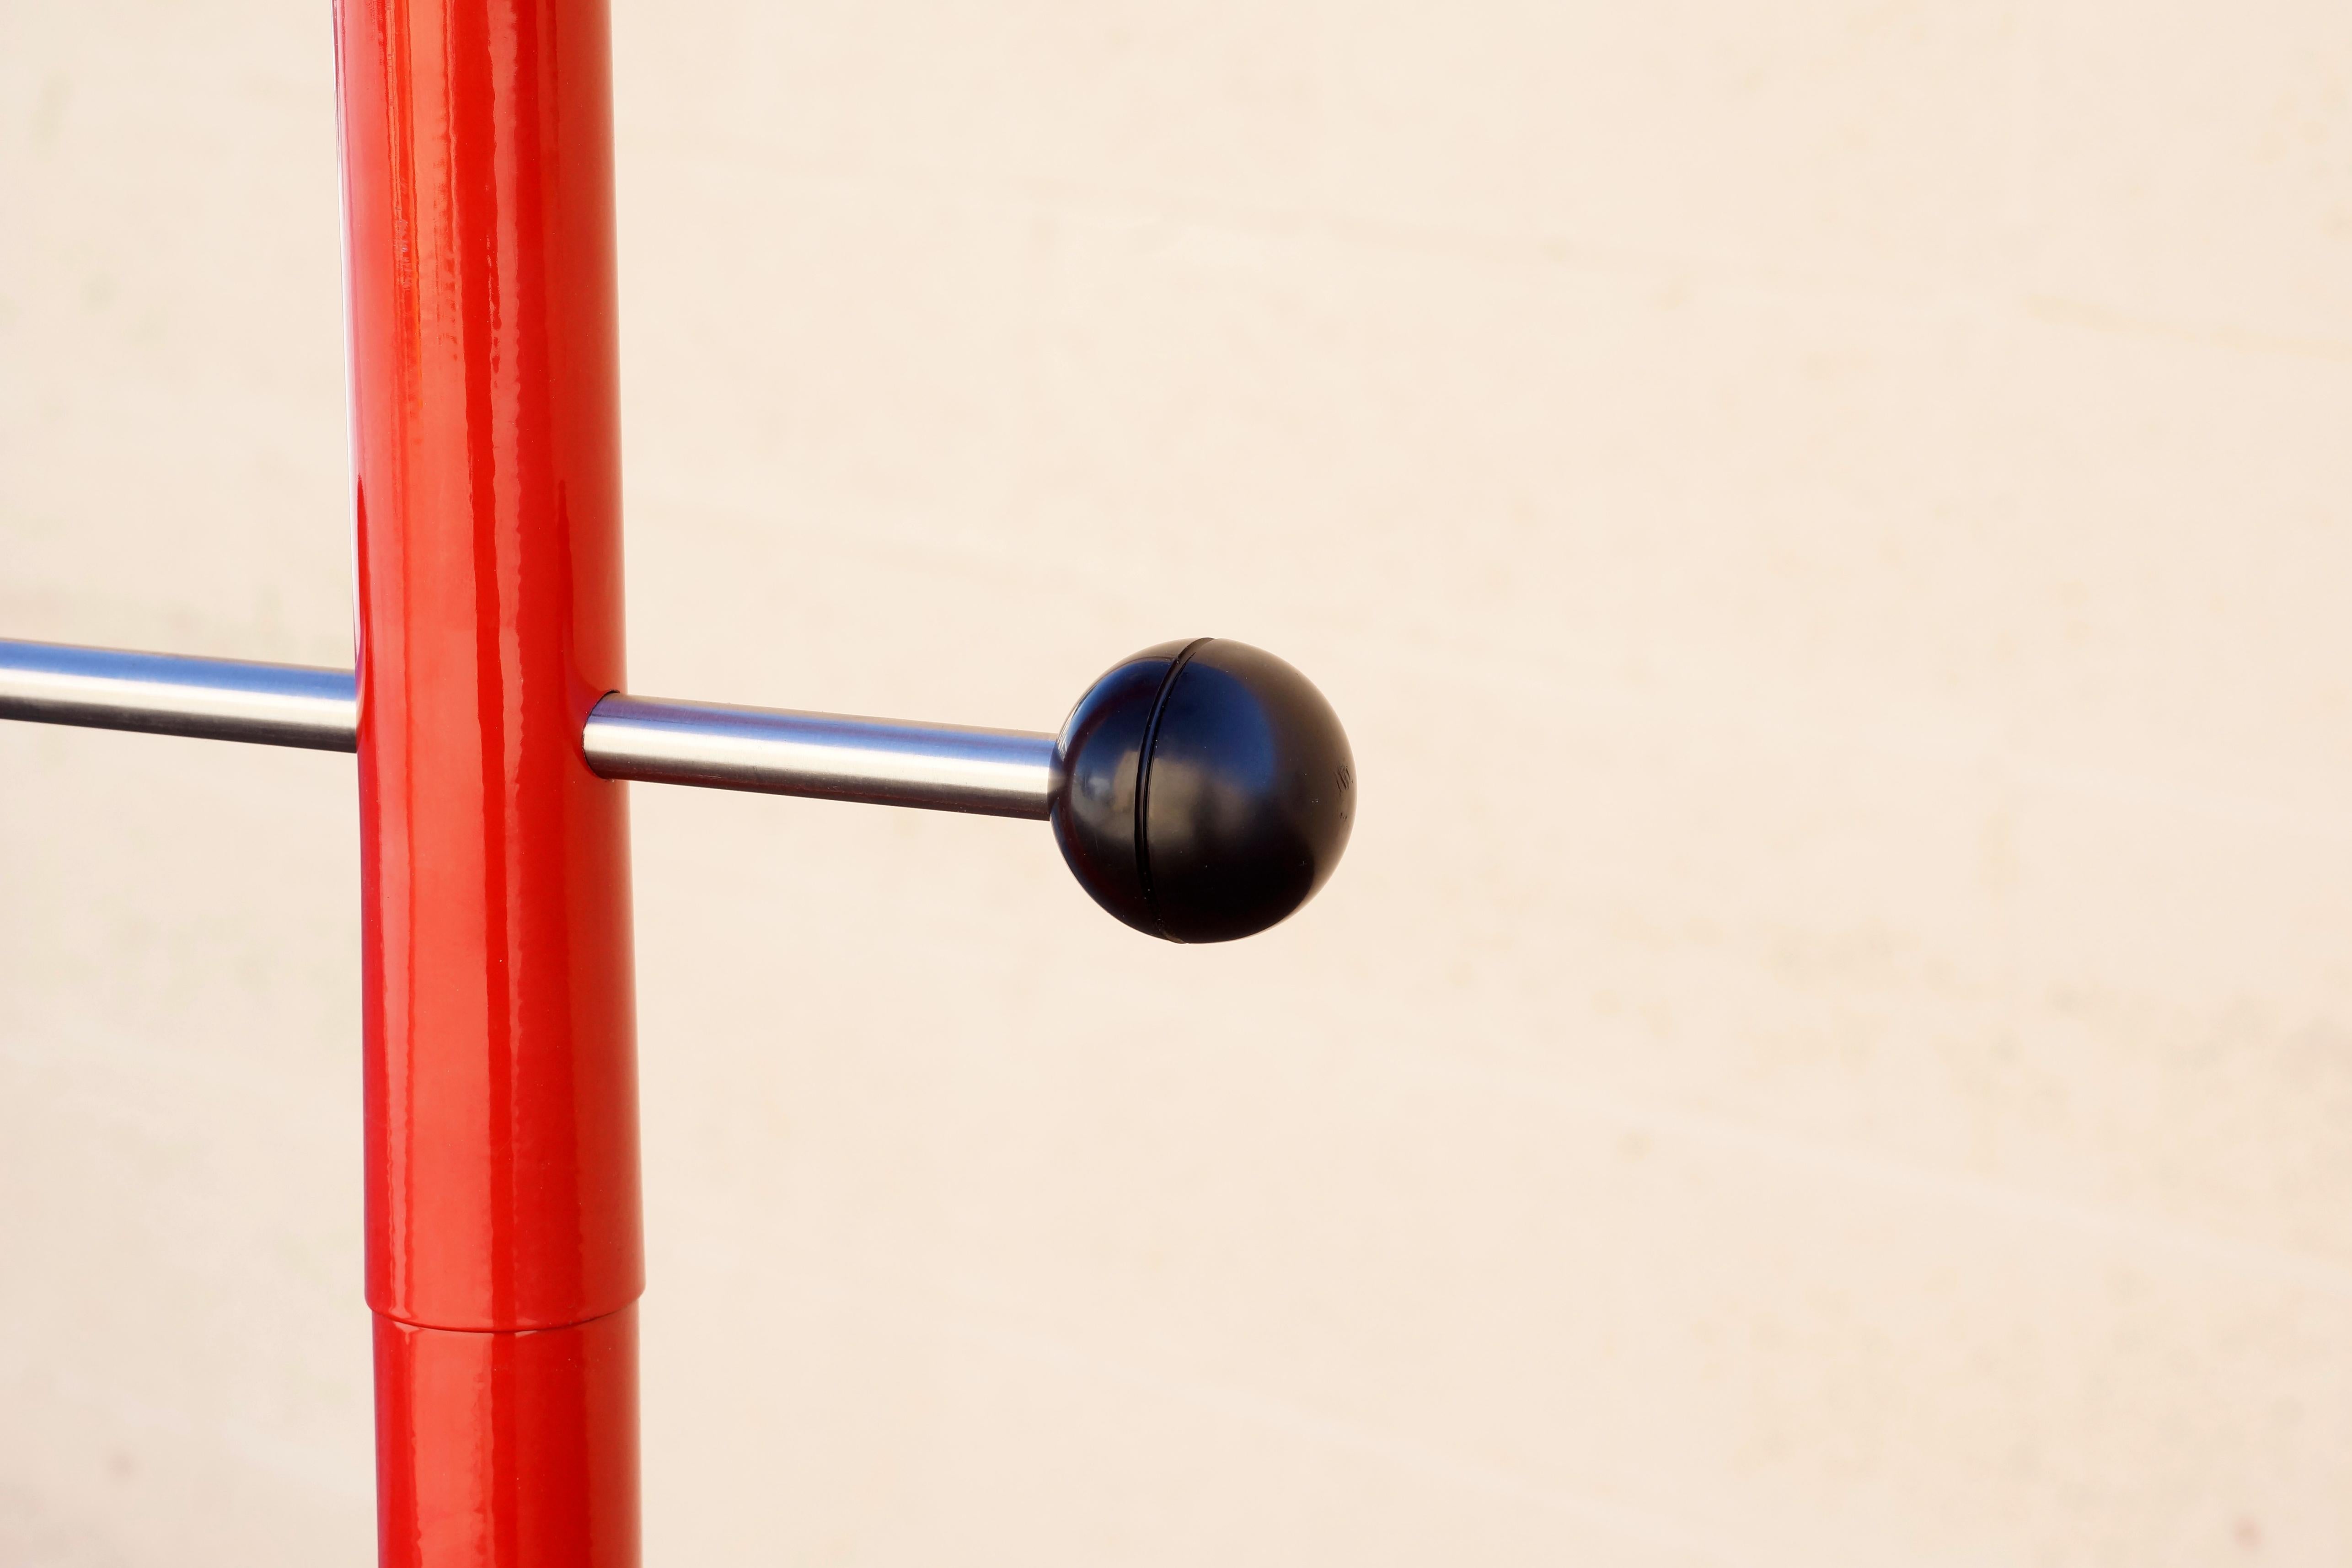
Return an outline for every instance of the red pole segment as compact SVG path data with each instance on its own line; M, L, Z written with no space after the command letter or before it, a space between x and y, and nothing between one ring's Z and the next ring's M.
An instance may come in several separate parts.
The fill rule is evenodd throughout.
M625 795L586 768L580 739L589 708L623 679L608 39L604 0L339 0L338 47L350 287L359 550L359 751L363 859L368 1300L376 1315L380 1561L389 1568L631 1568L638 1562L634 1303L642 1288Z

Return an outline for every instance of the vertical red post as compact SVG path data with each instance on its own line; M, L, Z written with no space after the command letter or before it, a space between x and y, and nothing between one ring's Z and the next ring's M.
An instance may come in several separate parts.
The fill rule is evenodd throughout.
M360 754L363 860L368 1301L375 1315L381 1562L389 1568L631 1568L638 1562L634 1303L642 1288L625 796L584 766L581 727L598 697L624 685L608 33L604 0L338 0L337 26L350 286L358 514Z

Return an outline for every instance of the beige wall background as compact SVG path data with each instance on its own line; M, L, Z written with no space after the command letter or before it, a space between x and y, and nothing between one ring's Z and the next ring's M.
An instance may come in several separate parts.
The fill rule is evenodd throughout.
M1311 671L1351 726L1365 795L1351 858L1317 904L1256 943L1177 950L1097 914L1034 826L639 787L635 800L651 1285L644 1312L648 1562L674 1564L2341 1565L2352 1544L2352 6L2202 2L1601 4L622 2L616 14L634 686L646 692L1046 728L1113 657L1169 635L1242 636ZM0 726L0 1565L361 1564L372 1550L365 1314L360 1299L355 812L344 758ZM348 660L350 595L330 16L320 4L0 1L0 634L325 663Z

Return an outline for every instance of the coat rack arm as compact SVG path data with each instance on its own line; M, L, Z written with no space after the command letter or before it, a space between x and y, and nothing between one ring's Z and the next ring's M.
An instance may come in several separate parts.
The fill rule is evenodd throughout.
M1230 940L1267 929L1301 907L1332 873L1352 831L1357 785L1353 755L1335 713L1305 675L1275 656L1232 640L1202 638L1155 645L1111 667L1082 695L1058 735L606 694L592 708L580 737L581 757L601 777L1049 821L1072 873L1106 911L1145 934L1184 944ZM358 702L352 672L0 639L0 718L351 752L357 750Z
M357 710L354 676L351 671L0 639L0 718L342 752L356 750Z
M584 727L583 748L590 766L603 777L754 791L1044 821L1050 815L1055 779L1052 735L612 695L596 705Z

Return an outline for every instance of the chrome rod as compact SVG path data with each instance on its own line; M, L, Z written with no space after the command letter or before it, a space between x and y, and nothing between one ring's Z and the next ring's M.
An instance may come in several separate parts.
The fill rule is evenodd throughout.
M331 669L0 640L0 717L345 752L356 750L356 701L352 674Z
M604 777L713 787L1040 820L1051 815L1055 737L1050 735L613 695L602 699L586 721L584 748L590 766Z
M604 777L1042 820L1051 815L1055 737L1051 735L630 697L616 692L599 701L586 722L583 743L587 763ZM353 674L338 670L0 640L0 718L352 752L356 749L357 707Z

